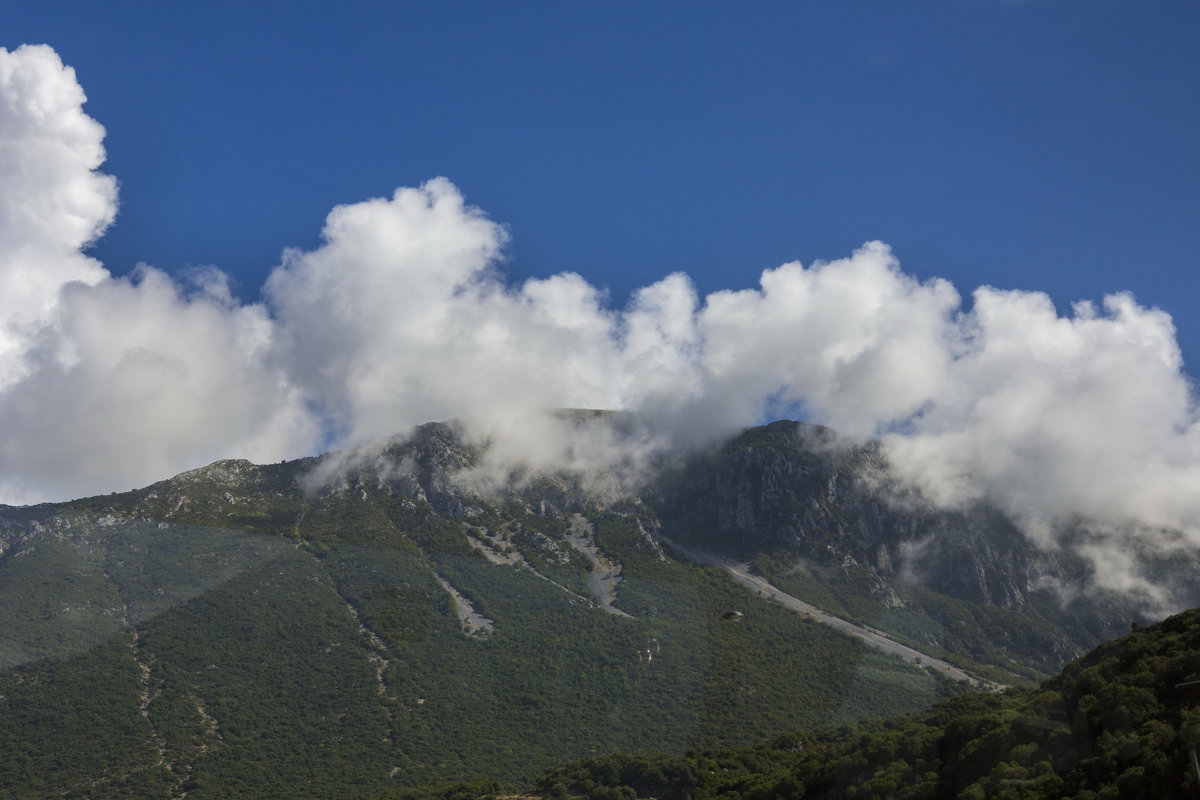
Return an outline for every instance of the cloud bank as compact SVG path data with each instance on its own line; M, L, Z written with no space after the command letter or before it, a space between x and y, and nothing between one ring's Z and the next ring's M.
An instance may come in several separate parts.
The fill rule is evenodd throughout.
M318 433L302 396L274 358L276 326L265 307L234 302L219 271L195 272L182 282L146 266L129 278L115 278L82 250L113 221L116 211L116 180L97 171L104 159L103 128L83 113L84 94L73 73L48 46L24 46L12 52L0 49L0 502L21 503L127 488L176 472L182 467L239 451L259 460L307 453Z
M116 181L98 171L104 159L102 127L83 112L84 92L51 48L28 46L0 55L0 501L23 503L128 488L225 456L269 461L354 445L432 420L460 419L508 465L598 467L637 458L620 441L580 443L551 408L600 408L636 411L662 443L700 443L778 414L797 414L856 437L880 436L896 473L942 505L997 502L1045 546L1056 546L1062 530L1086 531L1103 579L1114 586L1131 578L1112 553L1162 546L1161 529L1175 530L1172 547L1200 546L1200 415L1168 315L1120 294L1061 314L1045 294L979 288L967 304L950 283L907 275L887 245L873 241L841 260L767 268L756 287L699 296L687 275L677 272L639 290L619 309L581 275L566 273L513 285L501 271L508 232L443 179L332 210L316 250L287 250L266 283L261 304L236 301L216 268L175 277L145 265L128 277L114 277L84 251L116 217Z

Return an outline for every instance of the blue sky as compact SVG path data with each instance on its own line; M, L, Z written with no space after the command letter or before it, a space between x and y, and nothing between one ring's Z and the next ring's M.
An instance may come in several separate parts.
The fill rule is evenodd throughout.
M1200 4L1193 2L1040 2L150 3L0 2L0 502L29 502L130 488L224 457L274 461L367 443L433 420L458 419L511 464L586 469L638 463L646 451L572 438L539 412L561 406L636 410L660 437L635 446L710 442L743 426L788 415L882 442L897 477L949 507L986 499L1015 514L1035 539L1065 520L1090 519L1119 540L1136 524L1178 529L1200 547L1200 405L1196 392L1200 291ZM106 232L84 255L79 247L96 230Z
M761 271L791 260L838 259L869 239L888 241L906 271L920 278L945 276L966 296L979 284L1048 291L1060 306L1123 289L1173 314L1189 364L1200 358L1200 326L1192 314L1200 300L1200 46L1200 5L1185 2L685 3L69 3L5 2L0 45L47 42L73 67L89 98L85 110L107 128L108 171L120 180L120 217L92 252L119 275L141 260L172 272L188 264L214 264L237 278L239 294L252 299L285 246L315 247L328 209L443 175L511 233L504 270L513 279L573 270L608 290L619 308L632 290L677 269L690 274L701 292L754 285Z

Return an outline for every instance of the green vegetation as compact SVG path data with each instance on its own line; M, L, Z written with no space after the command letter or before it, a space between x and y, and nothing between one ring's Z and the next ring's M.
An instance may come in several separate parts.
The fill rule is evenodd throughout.
M96 546L77 546L48 536L40 540L13 547L0 562L0 667L8 667L65 653L85 651L118 634L122 629L121 612L113 613L123 606L116 587L104 577Z
M623 751L658 750L680 758L688 749L751 743L766 733L921 708L952 690L927 674L754 596L720 572L662 559L639 531L635 518L594 511L599 548L624 568L616 605L630 616L611 615L527 569L490 563L468 544L462 523L447 519L422 500L356 493L276 499L294 515L270 535L204 526L223 518L217 498L234 490L218 483L206 503L181 504L168 525L142 519L147 492L82 501L97 510L59 512L25 533L28 554L3 560L8 669L0 672L0 788L0 797L95 797L282 798L359 797L448 780L523 783L566 761ZM539 534L510 540L536 570L552 568L534 549L553 539L569 557L555 559L553 579L585 594L587 562L561 541L569 517L514 504L471 519ZM464 633L451 599L434 575L441 576L495 625L489 635ZM73 627L39 609L52 596L84 621ZM746 613L738 624L721 619L730 608ZM253 504L234 493L234 504Z
M773 603L762 600L721 571L660 560L630 518L609 517L599 520L596 536L602 548L622 561L625 579L616 604L633 614L669 624L662 636L678 635L682 620L690 617L696 641L685 643L688 650L704 646L711 660L704 681L703 713L688 744L701 747L753 740L765 732L798 727L812 728L869 716L882 716L929 704L939 695L960 691L958 686L938 684L939 679ZM724 614L735 609L747 614L737 623L724 619Z
M369 798L451 800L506 795L527 786L544 798L602 798L939 797L1105 796L1104 791L1172 793L1193 785L1179 771L1200 731L1190 691L1165 688L1200 675L1192 620L1168 623L1081 661L1041 688L980 696L753 594L723 571L684 564L664 555L647 535L674 506L629 498L603 505L563 476L531 478L486 498L456 483L455 470L477 462L447 426L434 425L362 463L347 460L321 489L305 492L301 478L316 461L263 466L225 461L131 492L30 509L0 509L0 798ZM1027 655L1050 642L1070 651L1062 626L1075 619L1086 638L1103 634L1034 592L1022 612L989 607L897 581L884 585L876 571L841 556L809 561L746 541L757 568L785 590L981 672L982 662L1033 677L1050 670ZM802 495L827 491L829 470L857 471L872 455L806 452L779 426L741 437L737 481L716 486L711 516L697 499L698 540L727 541L729 515L746 512L775 544L799 526L817 547L836 541L837 525L880 509L832 504L810 519ZM595 526L596 547L622 569L611 614L590 596L590 561L564 540L580 513ZM737 505L745 489L782 500L777 508ZM457 597L488 623L464 626Z
M616 756L584 761L545 774L536 784L535 794L558 798L693 797L697 800L764 800L768 798L893 798L915 800L939 798L997 798L1006 800L1194 797L1200 788L1192 760L1200 745L1200 609L1179 615L1101 647L1036 689L1011 690L1003 694L971 694L947 700L924 712L882 720L867 721L826 732L785 734L749 747L694 751L682 759L670 755Z
M92 648L82 656L61 661L43 660L0 672L0 798L68 797L80 800L91 797L134 798L166 797L171 778L156 762L155 747L147 721L139 714L140 681L137 666L131 655L132 635L126 632Z
M887 585L890 602L879 596L881 583L876 573L858 566L840 567L810 563L786 553L759 556L752 562L755 570L784 591L839 616L886 632L897 640L1001 684L1020 685L1043 679L1049 674L1063 639L1060 629L1066 612L1048 591L1033 594L1026 608L1019 611L955 599L910 581L894 580Z

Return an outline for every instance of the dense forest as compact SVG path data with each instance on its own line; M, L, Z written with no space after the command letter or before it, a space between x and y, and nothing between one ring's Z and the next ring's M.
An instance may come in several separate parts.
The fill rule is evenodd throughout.
M309 508L298 536L143 521L81 510L24 511L45 532L0 562L0 622L6 632L0 676L0 798L305 798L354 797L441 780L495 779L518 785L571 758L653 749L681 755L690 749L747 744L767 733L916 709L963 689L754 595L719 570L680 563L649 548L630 516L595 512L595 541L624 568L613 614L588 601L583 571L562 546L563 520L508 511L503 521L516 543L523 535L550 548L521 567L493 563L469 545L463 527L397 501L348 502L335 498ZM442 579L495 625L490 632L466 631ZM745 614L736 624L724 618L732 608Z
M910 580L883 555L926 526L946 539L945 557L964 552L993 522L892 514L885 500L859 489L869 450L838 456L812 449L812 431L790 422L750 431L710 459L640 495L586 485L567 476L514 475L507 487L484 494L462 480L479 456L445 425L430 425L375 452L262 466L227 460L130 492L43 506L0 508L0 798L462 798L528 792L545 797L917 797L1166 796L1190 789L1192 679L1200 680L1191 616L1183 615L1097 651L1034 689L1084 641L1099 641L1124 612L1061 603L1027 586L1020 605L971 601L969 591L1018 590L1012 573L983 563L963 596ZM689 518L712 511L696 539L752 555L755 570L795 596L865 625L885 627L917 648L1014 689L982 694L930 667L886 654L746 588L726 571L673 558L667 535L684 538ZM1013 548L1005 563L1052 568ZM597 582L599 554L611 573ZM762 532L757 552L747 535Z
M748 747L692 750L683 756L659 753L625 754L585 760L544 773L527 792L540 798L606 800L649 798L712 800L769 800L773 798L898 798L911 800L959 798L1008 800L1195 797L1200 788L1196 753L1200 745L1200 610L1192 610L1102 646L1039 687L960 696L937 704L928 711L842 726L815 733L789 732ZM441 786L387 795L389 800L458 799L506 791L499 786Z

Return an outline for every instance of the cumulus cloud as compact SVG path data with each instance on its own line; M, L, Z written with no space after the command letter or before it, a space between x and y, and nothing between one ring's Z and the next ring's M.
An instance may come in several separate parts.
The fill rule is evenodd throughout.
M506 238L505 230L465 203L459 191L446 179L435 179L418 188L401 188L391 197L335 208L323 230L324 244L313 252L289 251L267 282L266 295L281 331L281 359L341 441L358 442L432 420L466 417L478 424L501 424L529 410L571 406L611 407L619 398L611 385L618 375L612 338L615 315L603 309L601 294L578 275L562 274L509 289L494 268Z
M1184 372L1170 317L1160 310L1141 307L1127 294L1106 297L1101 310L1088 303L1077 304L1069 316L1059 316L1047 295L982 288L975 293L973 310L960 319L955 355L947 369L946 386L901 430L883 439L894 469L941 505L964 506L983 501L998 505L1044 548L1084 539L1080 550L1091 559L1103 584L1127 590L1135 586L1150 597L1159 593L1149 577L1135 569L1134 551L1196 551L1200 538L1200 418L1192 383Z
M718 418L732 414L743 424L764 412L764 402L785 408L798 404L813 418L854 436L871 436L879 427L911 415L942 388L949 355L948 324L959 300L951 284L938 279L923 284L899 271L899 263L885 244L872 241L846 259L805 267L795 262L763 273L759 289L716 293L709 296L697 319L705 346L698 363L704 377L704 406L716 410Z
M1128 294L1106 297L1102 313L1086 302L1075 306L1073 316L1061 317L1045 294L977 289L973 312L964 318L959 353L949 366L948 382L956 390L939 393L905 431L886 438L894 458L944 504L970 502L992 487L990 496L1003 502L1010 513L1065 518L1085 511L1108 518L1177 526L1200 517L1200 499L1184 487L1196 485L1200 439L1195 400L1182 366L1170 317L1160 310L1141 307Z
M1146 586L1136 566L1150 550L1200 546L1200 416L1168 315L1120 294L1061 313L1040 293L978 288L967 306L951 284L907 275L887 245L872 241L843 259L766 269L756 287L699 296L687 275L675 273L637 291L622 309L580 275L569 273L513 284L501 272L508 233L443 178L331 211L316 249L286 251L266 283L263 304L239 303L215 268L172 277L149 266L117 279L82 251L115 218L115 181L101 173L103 129L81 110L85 95L49 47L23 47L0 58L0 501L54 499L141 484L220 457L242 456L264 461L306 454L324 446L351 447L431 421L458 419L469 436L491 447L476 479L483 485L514 468L637 471L663 447L706 442L778 414L798 414L857 437L880 436L895 475L946 507L992 502L1010 514L1044 547L1071 545L1092 558L1105 584L1128 589ZM611 430L552 412L565 407L636 411L637 426Z
M161 271L144 268L132 279L106 279L95 285L69 284L62 289L57 322L40 343L36 369L0 396L0 454L6 492L38 497L68 497L78 492L132 487L167 476L185 467L237 453L263 461L305 454L318 435L298 392L267 362L272 343L272 325L262 307L233 305L222 283L197 288L190 295Z
M104 128L82 111L85 96L72 71L48 46L23 46L12 52L0 47L0 194L0 369L0 388L12 384L29 369L24 356L34 334L52 320L60 286L73 280L94 285L106 275L100 264L82 253L81 248L103 233L116 214L116 181L95 171L105 159L103 146Z
M116 279L81 249L102 232L116 213L116 181L96 171L103 161L103 128L83 113L84 95L73 74L49 47L26 47L0 53L0 287L0 502L33 502L137 486L213 458L244 452L262 458L302 455L317 441L317 430L289 379L271 362L275 327L262 306L239 306L230 295L223 275L213 270L196 272L180 283L157 270L142 267L134 277Z

